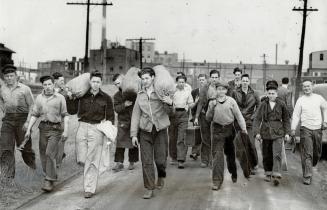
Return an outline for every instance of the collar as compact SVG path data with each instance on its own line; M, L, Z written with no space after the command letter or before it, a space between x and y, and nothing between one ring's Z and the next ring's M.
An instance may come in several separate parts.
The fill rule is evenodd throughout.
M281 85L281 86L287 89L288 89L288 85L284 84Z
M12 89L14 89L18 87L22 87L22 83L18 82L17 81L16 85L14 85ZM5 83L4 83L7 88L9 88L9 86Z
M49 97L57 97L59 93L57 93L54 89L54 93ZM43 89L41 93L43 97L48 97L44 94L44 90Z
M250 85L248 88L248 90L247 94L252 93L254 93L254 91L251 87ZM240 86L238 87L237 87L236 91L240 92L241 94L243 91L241 86Z
M85 95L90 96L94 95L93 94L91 91L91 87ZM98 93L95 95L99 95L104 96L104 92L100 89L102 88L100 88Z

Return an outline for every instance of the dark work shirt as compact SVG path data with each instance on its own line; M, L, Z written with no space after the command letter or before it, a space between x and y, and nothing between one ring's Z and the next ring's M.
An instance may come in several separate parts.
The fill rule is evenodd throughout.
M126 107L125 106L125 101L126 101L123 96L123 94L121 90L119 90L114 96L114 109L115 111L118 115L118 122L121 123L126 124L129 128L131 121L131 119L134 103L133 101L133 105Z
M113 125L114 123L114 114L113 103L111 97L105 93L100 89L98 93L94 96L89 90L84 96L79 99L79 105L78 113L79 121L80 121L93 124L98 123L99 123L104 119L111 121Z

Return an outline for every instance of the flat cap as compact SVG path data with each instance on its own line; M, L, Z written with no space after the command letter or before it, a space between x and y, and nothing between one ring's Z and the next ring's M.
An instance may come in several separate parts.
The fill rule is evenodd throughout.
M216 87L223 87L228 88L229 86L229 84L227 82L223 81L219 81L217 85L216 83Z
M276 80L271 80L267 82L266 85L266 90L271 90L272 89L277 90L278 88L278 84Z
M11 64L6 64L1 70L3 74L8 74L9 73L16 72L17 68L13 65Z

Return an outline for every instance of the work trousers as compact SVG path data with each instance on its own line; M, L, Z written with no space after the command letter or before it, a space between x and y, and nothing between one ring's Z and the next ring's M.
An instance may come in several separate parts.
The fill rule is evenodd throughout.
M120 148L116 147L115 156L115 160L113 161L123 163L124 161L124 157L125 149L128 149L128 152L129 162L133 162L134 163L138 161L139 159L139 152L137 147L131 148Z
M264 166L265 175L281 176L281 168L282 154L282 150L283 138L278 138L276 139L263 139L262 144L263 168Z
M77 162L84 164L84 191L87 192L95 193L97 185L99 173L99 167L100 163L103 144L104 136L102 132L97 129L96 124L91 124L83 122L80 122L77 133L76 138L76 148Z
M51 181L56 181L57 179L57 166L56 168L57 162L58 146L60 141L61 141L62 132L63 132L60 124L47 124L49 123L40 122L39 127L40 134L39 137L39 146L40 158L43 171L45 175L45 179Z
M233 141L235 136L235 132L233 124L228 125L224 126L216 123L212 123L212 158L213 156L212 176L213 184L217 185L221 185L224 179L224 154L225 152L227 162L227 166L229 173L233 176L237 176L237 171L235 159L235 150Z
M311 130L305 127L301 126L300 131L300 147L301 159L303 175L304 178L312 177L312 167L317 165L318 162L321 156L322 150L322 130L320 129L315 130Z
M0 178L6 178L13 179L15 176L15 144L19 147L24 140L25 133L22 131L23 126L27 119L27 113L25 114L6 114L2 120L1 134L0 141ZM35 154L32 148L32 143L30 139L25 145L22 151L22 156L25 163L31 167L35 169Z
M186 130L188 126L188 112L186 111L176 111L175 115L175 119L172 124L172 126L176 128L173 138L176 139L177 139L177 160L183 162L185 162L188 148L185 143L186 131Z
M211 122L209 122L206 120L205 113L200 113L199 120L201 136L201 141L202 139L200 151L201 153L201 162L202 162L208 165L212 159L211 150L211 128Z
M142 166L143 175L144 187L149 190L155 190L155 173L154 162L157 169L158 177L162 178L166 177L167 153L166 155L168 140L167 129L162 129L164 130L157 131L155 127L153 127L152 132L147 132L140 129L140 146Z

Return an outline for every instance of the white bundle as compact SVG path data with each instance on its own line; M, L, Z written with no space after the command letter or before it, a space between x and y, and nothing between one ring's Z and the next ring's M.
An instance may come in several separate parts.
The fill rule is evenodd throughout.
M158 65L152 68L154 69L156 76L155 75L154 85L154 89L156 93L160 99L163 99L164 96L173 96L176 90L176 86L174 78L171 76L169 71L162 65Z
M122 83L122 91L125 92L132 92L136 93L140 90L139 89L141 83L141 80L138 75L138 72L141 70L135 67L131 67L127 72L124 77Z
M77 94L81 97L90 89L90 73L84 73L74 78L67 83L66 86L70 92L71 91L74 94L80 93L81 94Z
M317 84L315 85L314 85L313 89L313 93L314 93L321 95L326 101L327 99L327 84Z

